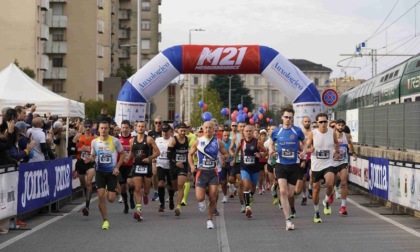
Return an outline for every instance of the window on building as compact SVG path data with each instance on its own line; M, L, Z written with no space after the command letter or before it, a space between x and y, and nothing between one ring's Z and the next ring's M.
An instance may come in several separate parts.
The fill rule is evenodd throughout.
M387 81L389 76L390 75L386 75L384 81Z
M258 76L254 76L253 81L253 85L258 86L260 83L260 77Z
M54 32L53 30L52 36L52 40L55 41L63 41L64 39L63 31L61 30L55 30Z
M198 85L199 83L199 77L198 76L194 76L193 79L193 83L194 85Z
M62 82L54 82L52 85L52 91L56 93L64 93L64 83Z
M171 96L175 96L175 85L172 84L168 86L168 95Z
M149 50L151 45L151 43L150 39L142 39L141 44L141 49L144 49Z
M394 72L394 76L397 76L399 72L399 70L397 70Z
M61 57L54 57L52 60L52 66L55 67L63 67L63 58Z
M103 85L103 81L98 81L98 93L102 93Z
M405 98L404 101L405 103L410 102L413 100L410 98Z
M273 103L277 103L277 98L278 92L276 91L270 91L271 96L270 98L270 102Z
M150 1L142 1L141 5L142 9L142 11L150 11L151 7L151 5Z
M150 30L150 22L151 24L150 20L142 20L141 23L141 29L144 30Z
M261 102L261 97L262 99L261 95L261 91L259 90L254 90L254 101L256 104L260 104Z
M315 78L314 81L315 86L318 86L319 84L319 79L317 78Z
M65 5L58 3L60 4L51 4L50 2L50 9L52 9L52 15L63 15L63 6Z

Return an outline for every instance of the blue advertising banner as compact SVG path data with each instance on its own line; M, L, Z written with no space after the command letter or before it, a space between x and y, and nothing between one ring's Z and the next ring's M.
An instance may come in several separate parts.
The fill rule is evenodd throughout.
M72 194L72 158L62 158L55 160L20 164L19 169L18 194L18 207L17 212L20 214L45 206L49 203L53 202Z
M369 157L369 192L372 194L384 199L388 199L389 177L389 160L384 158Z

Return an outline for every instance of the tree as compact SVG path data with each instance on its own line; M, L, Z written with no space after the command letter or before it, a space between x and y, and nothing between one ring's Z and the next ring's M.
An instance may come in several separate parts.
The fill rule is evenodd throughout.
M202 114L205 112L199 107L198 102L202 99L206 105L207 103L207 109L212 115L212 116L218 120L219 124L223 124L225 119L223 115L222 116L220 112L223 107L223 103L221 101L219 96L219 92L213 89L206 87L203 92L204 96L203 100L202 93L202 89L198 88L196 96L192 99L192 103L191 124L197 126L201 125L203 122L201 118Z
M85 102L84 100L85 106L85 118L90 118L88 119L96 120L97 116L100 115L100 112L103 107L107 108L108 112L108 113L112 118L115 115L116 101L112 101L90 100L86 100Z
M127 63L128 64L123 63L121 65L120 63L120 68L117 69L116 76L118 77L122 77L120 78L125 79L133 75L136 71L134 67L131 64Z
M28 67L23 67L25 68L19 67L19 63L17 59L15 59L14 64L22 70L25 74L29 76L30 78L35 79L36 75L34 70Z
M237 109L237 105L241 103L241 99L243 102L243 106L248 108L249 111L252 111L254 108L253 99L250 95L250 90L244 86L244 82L239 75L232 75L231 84L231 103L232 107L230 111ZM212 79L209 84L209 87L218 91L221 101L223 101L223 107L229 107L229 79L230 75L214 75Z

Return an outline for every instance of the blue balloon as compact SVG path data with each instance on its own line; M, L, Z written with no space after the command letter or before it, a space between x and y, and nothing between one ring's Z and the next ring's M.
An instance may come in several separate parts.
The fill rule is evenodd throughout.
M202 108L204 104L204 101L200 100L198 103L199 107Z
M262 107L260 107L259 110L260 113L264 113L264 108Z
M253 117L254 120L257 120L258 119L258 115L256 114L254 114Z
M173 127L176 128L178 124L178 122L176 121L173 122Z
M227 115L227 111L226 108L222 108L221 113L222 115L226 116Z
M203 113L202 116L202 121L205 122L210 121L212 118L212 114L209 112L207 111Z
M242 104L238 104L237 108L239 108L237 109L241 111L243 109L243 105Z
M176 120L177 119L178 119L180 115L177 113L175 115Z
M270 119L270 124L274 124L274 119Z
M237 120L238 124L240 122L245 122L245 115L241 114L238 114L237 116Z

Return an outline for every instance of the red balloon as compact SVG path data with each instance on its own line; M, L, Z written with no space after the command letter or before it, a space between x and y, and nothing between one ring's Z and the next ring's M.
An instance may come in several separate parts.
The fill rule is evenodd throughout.
M231 118L232 121L236 121L236 119L237 115L232 113Z
M250 118L254 115L253 114L252 112L248 112L248 118Z
M247 107L243 107L243 112L247 113L248 112L248 108Z
M267 124L268 123L270 122L270 118L267 117L266 120Z
M233 114L237 115L238 111L239 110L234 110L232 114Z
M263 118L263 114L259 114L258 117L261 121Z
M227 112L227 114L230 114L230 109L228 108L226 108Z
M208 105L207 104L203 104L202 109L204 111L206 111L208 107Z
M250 118L249 121L250 124L254 124L255 122L253 118Z
M262 106L266 111L268 107L268 104L266 103L262 103Z

